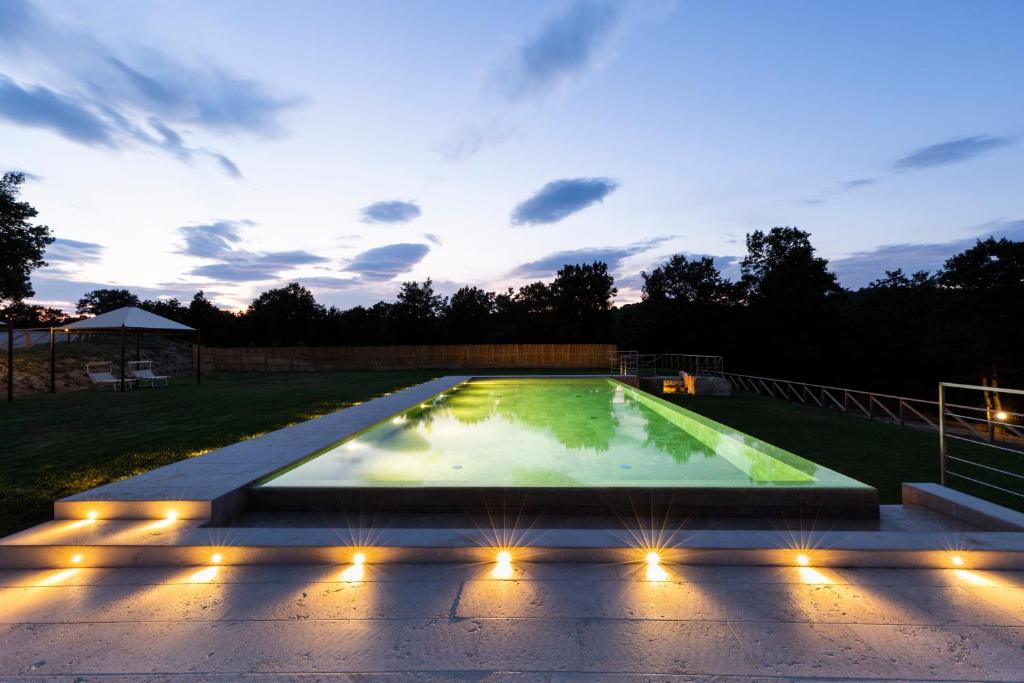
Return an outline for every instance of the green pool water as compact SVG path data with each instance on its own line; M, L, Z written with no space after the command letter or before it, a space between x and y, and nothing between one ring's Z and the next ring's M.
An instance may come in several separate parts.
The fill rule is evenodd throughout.
M668 402L609 379L522 379L476 379L466 382L307 459L261 484L261 488L290 487L707 487L865 487L854 480Z

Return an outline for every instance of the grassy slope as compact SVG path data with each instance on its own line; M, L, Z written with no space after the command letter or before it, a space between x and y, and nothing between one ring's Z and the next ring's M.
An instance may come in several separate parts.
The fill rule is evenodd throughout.
M817 463L877 488L883 503L900 503L900 483L905 482L937 482L939 475L938 437L937 433L846 416L838 412L745 393L726 398L681 396L675 399L682 406L809 459ZM952 453L990 464L1005 466L997 460L1001 455L989 448L953 443ZM1020 507L1019 501L967 483L950 481L962 490L1006 505ZM1001 482L1009 489L1015 486L1010 482Z
M87 391L26 396L9 405L0 403L0 536L52 517L52 501L66 495L155 468L186 457L378 396L383 393L424 381L443 373L435 371L306 373L211 375L199 387L185 379L175 382L171 387L120 393Z

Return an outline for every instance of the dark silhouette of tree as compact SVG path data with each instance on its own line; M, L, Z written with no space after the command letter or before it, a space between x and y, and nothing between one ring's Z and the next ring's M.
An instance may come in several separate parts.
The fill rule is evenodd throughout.
M789 308L797 301L802 304L818 303L828 296L841 291L835 274L828 270L828 260L816 256L810 241L810 234L796 227L773 227L768 233L756 230L746 236L747 254L741 262L742 282L746 296L752 304L766 303L775 306Z
M326 311L323 306L317 303L311 291L294 281L285 287L268 290L259 295L249 306L245 315L246 328L250 339L257 345L305 345L317 342L318 324L324 319Z
M722 277L711 257L699 257L692 261L684 254L676 254L663 264L657 267L650 273L642 270L641 275L643 281L642 296L645 301L662 302L670 301L703 304L730 303L735 296L735 288L732 283Z
M397 343L414 344L423 344L435 342L438 335L438 322L447 303L445 298L434 291L432 279L428 279L421 283L414 281L403 282L395 302L389 309L389 332Z
M492 333L491 318L496 308L496 294L473 286L467 286L461 288L452 295L444 312L444 323L446 330L446 339L456 341L455 343L479 343L489 339Z
M553 318L559 337L566 341L606 341L611 339L612 323L610 312L617 288L605 262L594 262L590 264L566 265L561 268L549 288Z
M195 294L188 307L184 323L194 328L200 332L203 343L212 344L245 343L237 341L238 337L239 318L231 312L219 308L209 300L202 290Z
M59 309L37 305L33 305L22 302L15 302L0 310L0 318L13 322L15 326L20 328L51 327L63 325L78 319Z
M10 172L0 177L0 305L16 302L34 295L30 275L33 270L46 265L44 258L46 247L54 241L49 228L44 225L36 225L31 222L39 213L27 202L19 201L20 187L26 179L24 173Z
M88 291L76 304L76 312L81 315L87 315L94 316L128 306L139 306L141 302L138 296L126 289L109 289L105 288Z
M168 299L145 300L140 303L139 307L155 314L183 324L188 324L188 313L189 309L183 305L177 298L170 298Z

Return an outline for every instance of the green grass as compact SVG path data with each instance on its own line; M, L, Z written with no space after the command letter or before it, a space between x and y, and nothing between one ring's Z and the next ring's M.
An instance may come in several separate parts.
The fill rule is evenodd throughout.
M900 486L902 482L937 482L939 478L939 446L937 433L845 415L836 411L740 392L730 397L671 397L679 405L756 437L876 488L883 503L900 503ZM1015 470L1003 453L983 446L951 442L950 453L989 465ZM1005 505L1021 508L1021 500L980 486L951 480L948 484L968 493ZM1019 491L1019 483L974 469L973 474L983 480ZM1024 456L1010 456L1023 462ZM960 470L969 473L968 467L960 466Z
M438 371L399 371L393 372L283 373L212 374L199 386L183 378L167 388L137 390L124 393L81 391L20 397L14 404L0 404L0 536L51 518L53 500L121 478L128 477L197 454L344 407L444 374Z

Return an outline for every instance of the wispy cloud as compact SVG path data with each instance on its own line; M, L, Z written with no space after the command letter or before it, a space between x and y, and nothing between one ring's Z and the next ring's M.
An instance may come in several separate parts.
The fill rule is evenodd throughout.
M466 159L475 155L484 148L500 144L511 138L514 132L510 129L494 121L483 125L468 124L454 130L437 144L437 149L446 161L454 161Z
M40 83L17 82L0 73L0 118L22 126L48 129L76 143L118 149L135 146L160 149L189 164L197 157L211 159L231 177L242 177L237 165L224 153L188 143L175 127L182 125L212 133L253 133L268 136L279 132L281 115L301 100L273 95L257 80L240 78L212 64L190 65L155 49L128 45L110 46L83 32L58 23L25 0L8 0L0 4L0 53L11 65L19 64L42 78Z
M842 183L841 188L844 191L848 191L868 186L873 184L877 181L873 178L861 178L857 179L853 179Z
M389 200L372 203L361 210L361 220L366 223L384 223L388 224L408 222L422 215L422 211L415 202L395 200Z
M438 235L431 233L424 233L423 237L430 242L438 246L442 246L442 240Z
M617 247L594 247L554 252L537 260L522 264L509 273L510 278L541 278L551 276L564 266L585 264L600 261L606 263L612 272L618 272L626 259L650 250L667 240L667 238L658 238L653 240Z
M63 95L43 86L23 87L0 73L0 117L19 125L50 130L78 143L114 147L117 131L105 120L97 115L79 99Z
M45 259L50 262L68 262L97 261L101 258L104 247L100 244L63 238L58 238L46 248Z
M242 241L241 228L254 225L252 220L223 220L208 224L179 227L179 233L185 242L179 253L201 258L217 260L219 262L197 266L190 271L191 275L227 282L252 282L270 280L280 277L281 273L299 266L327 263L328 259L304 250L274 251L267 252L239 250L236 246Z
M1002 147L1010 146L1015 143L1016 138L1008 136L998 136L980 135L955 139L944 142L923 147L912 151L903 157L894 162L893 169L899 172L917 170L955 163L972 159Z
M613 0L578 0L545 24L541 29L522 44L493 70L488 84L510 102L543 96L568 85L593 66L610 39L622 16L622 4Z
M978 239L984 239L990 236L998 238L1004 237L1014 240L1024 239L1024 219L1009 221L998 221L981 226L971 237L938 243L901 243L881 245L873 249L857 252L845 257L831 260L830 265L839 276L844 285L855 288L863 286L884 275L886 271L900 268L909 273L921 270L933 271L941 267L948 258L974 245Z
M240 231L242 227L254 225L254 222L248 219L240 220L223 220L212 223L180 227L178 231L184 240L184 245L180 252L187 255L205 258L221 258L230 254L234 249L233 245L241 240Z
M427 244L407 243L397 243L374 248L363 252L357 255L343 266L343 271L359 277L367 281L385 281L390 280L409 270L423 259L430 252L430 248Z
M530 225L555 223L602 200L618 188L618 182L609 178L578 178L556 180L548 183L532 196L515 207L510 218L514 225Z

